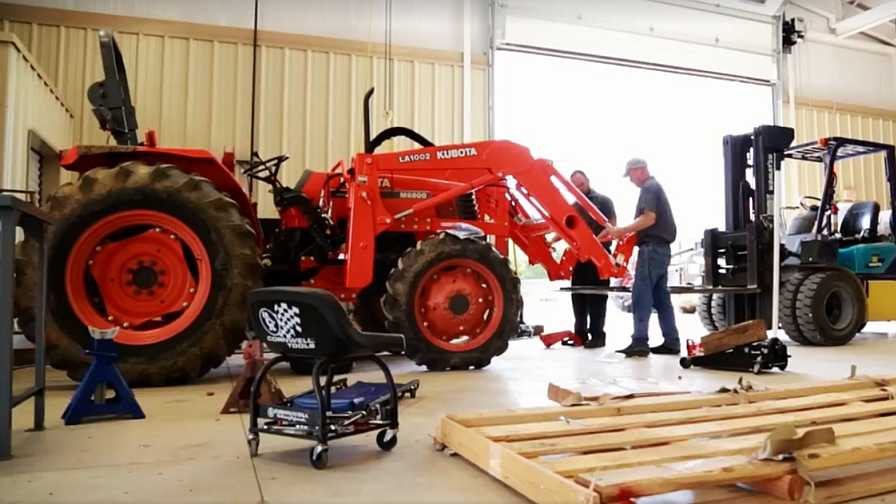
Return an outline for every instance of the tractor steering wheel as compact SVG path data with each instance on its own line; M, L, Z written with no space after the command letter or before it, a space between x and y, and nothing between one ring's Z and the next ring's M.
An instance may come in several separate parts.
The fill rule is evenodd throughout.
M813 212L818 210L821 202L820 198L813 196L803 196L800 200L799 204L802 209L808 212ZM813 202L817 204L813 204Z

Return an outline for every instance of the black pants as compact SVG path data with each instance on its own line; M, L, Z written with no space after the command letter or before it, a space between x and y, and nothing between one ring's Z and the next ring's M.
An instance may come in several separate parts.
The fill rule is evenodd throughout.
M572 303L575 320L574 333L584 340L592 339L603 342L606 336L604 329L608 296L593 294L572 294ZM573 286L609 286L609 279L601 280L598 275L596 266L590 261L577 263L573 270L571 284Z

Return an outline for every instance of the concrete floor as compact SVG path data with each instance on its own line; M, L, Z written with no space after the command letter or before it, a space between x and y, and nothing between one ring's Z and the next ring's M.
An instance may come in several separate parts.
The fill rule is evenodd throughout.
M525 502L524 498L460 458L433 451L430 436L440 416L452 412L550 404L546 397L547 382L594 378L671 381L695 390L708 390L737 382L738 373L679 368L677 358L665 356L623 360L610 351L625 345L630 334L630 316L611 308L607 322L608 349L554 348L546 351L538 340L513 341L507 353L481 371L426 373L401 356L387 359L398 380L420 379L421 387L417 398L402 403L400 441L392 453L378 451L372 434L332 442L328 470L312 470L306 457L310 442L263 435L260 456L250 460L244 439L247 416L217 414L231 387L231 378L242 371L238 356L197 383L173 388L139 389L135 392L148 418L141 421L114 421L65 427L59 417L76 386L55 370L48 373L47 430L27 433L32 412L29 404L14 410L13 460L0 463L0 502L263 502ZM792 361L787 373L773 373L748 379L769 385L846 377L852 363L864 374L893 373L892 355L896 354L896 324L869 324L866 332L842 349L791 346ZM550 331L572 324L567 298L556 293L553 287L531 282L526 288L526 315L529 323L544 323ZM285 366L274 373L287 394L306 388L307 378L295 376ZM682 337L696 338L704 334L695 315L677 315ZM377 380L372 365L364 364L351 378ZM27 369L16 373L16 388L24 388L32 375ZM863 502L896 502L896 497L883 496Z

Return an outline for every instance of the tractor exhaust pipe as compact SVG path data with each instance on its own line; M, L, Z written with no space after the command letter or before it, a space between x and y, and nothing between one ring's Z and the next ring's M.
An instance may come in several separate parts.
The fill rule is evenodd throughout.
M370 120L370 104L375 88L371 87L364 95L364 107L363 111L364 115L364 149L366 153L371 153L373 149L372 150L370 131L371 127Z

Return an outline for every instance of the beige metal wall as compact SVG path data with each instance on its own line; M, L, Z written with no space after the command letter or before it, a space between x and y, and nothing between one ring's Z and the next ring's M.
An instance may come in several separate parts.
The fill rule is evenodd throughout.
M333 43L334 48L302 47L302 37L260 36L257 147L263 157L287 152L291 157L280 178L287 183L297 180L303 169L323 170L363 149L362 95L373 84L378 89L374 99L373 133L388 125L411 126L438 144L462 142L462 64L449 58L427 58L427 52L400 51L389 67L377 53L361 49L358 43ZM145 31L133 18L122 18L116 36L128 69L131 91L140 127L158 129L161 145L207 148L218 156L226 148L235 147L238 160L249 156L252 47L243 40L246 30L208 29L196 36L183 36L184 24L147 22ZM30 13L17 9L2 20L3 29L21 37L75 113L75 142L101 144L111 141L98 129L85 94L87 87L103 75L95 30L99 26L85 26L79 15L55 25L26 18ZM479 63L472 71L473 97L472 140L487 138L487 68ZM391 114L385 113L385 77L389 71L394 81ZM271 199L265 192L259 203L262 216L274 216ZM412 143L399 140L383 149L410 148ZM93 16L107 23L116 22L116 16Z
M39 69L34 60L18 39L10 34L0 33L0 140L0 187L8 189L25 190L27 186L29 146L29 131L36 134L54 149L61 149L70 145L73 138L73 114L68 110L57 91Z
M830 136L852 137L892 144L896 143L896 112L855 107L846 107L832 103L814 102L798 102L796 108L796 143L807 142ZM886 207L890 204L886 180L883 155L872 155L845 161L838 164L838 200L851 195L857 201L874 199ZM803 162L797 163L790 161L791 167L786 170L786 191L785 204L796 204L802 195L819 196L824 177L820 164Z

